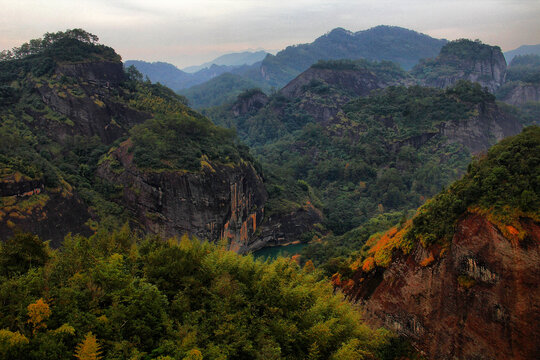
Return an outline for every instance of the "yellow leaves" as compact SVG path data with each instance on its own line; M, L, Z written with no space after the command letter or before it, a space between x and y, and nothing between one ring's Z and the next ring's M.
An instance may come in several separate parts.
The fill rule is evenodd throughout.
M188 251L192 249L192 240L190 240L188 235L186 232L183 236L182 234L181 240L180 238L179 248L184 251Z
M83 341L76 346L75 357L80 360L98 360L102 358L100 349L101 347L97 341L97 337L90 332L85 336Z
M31 323L33 327L33 332L41 328L45 328L47 327L44 321L48 319L51 315L51 311L48 304L41 298L35 302L35 303L28 305L27 309L29 318L27 323Z
M191 349L193 350L188 351L187 355L182 359L184 360L203 360L203 357L201 352L200 351L196 349Z
M305 264L303 270L307 273L313 273L311 272L315 271L315 267L312 261L310 260L308 260Z
M66 323L59 327L58 329L54 330L54 333L61 334L71 335L75 335L75 331L74 327Z
M9 330L5 329L1 329L0 332L0 344L6 344L8 348L13 347L15 347L25 345L29 343L29 340L23 335L19 332L13 332Z

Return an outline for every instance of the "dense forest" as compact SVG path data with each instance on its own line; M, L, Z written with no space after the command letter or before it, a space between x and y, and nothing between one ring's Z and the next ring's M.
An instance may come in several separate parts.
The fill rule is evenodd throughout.
M35 236L20 233L0 246L0 356L5 359L68 359L74 356L79 359L301 359L356 359L364 357L382 359L396 359L413 352L409 347L386 330L371 330L362 323L359 313L339 295L333 293L331 285L309 264L301 268L294 261L283 258L271 263L265 263L226 250L223 245L213 245L185 237L167 240L154 237L139 239L125 229L114 233L99 233L89 238L78 236L67 237L60 249L53 251Z

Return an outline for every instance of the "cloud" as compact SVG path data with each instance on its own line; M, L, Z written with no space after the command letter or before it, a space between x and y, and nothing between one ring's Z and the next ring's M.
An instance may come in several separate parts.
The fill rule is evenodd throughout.
M182 66L201 63L223 53L253 48L279 49L288 45L312 41L317 37L338 26L355 31L382 24L404 26L436 37L452 39L463 37L480 39L491 44L499 44L505 51L526 43L540 43L540 2L536 0L452 0L413 0L409 1L391 0L368 1L364 0L291 0L284 1L258 0L133 0L50 0L46 1L30 0L0 0L2 11L0 25L0 48L10 48L46 32L81 27L99 36L102 42L113 47L126 59L163 60Z

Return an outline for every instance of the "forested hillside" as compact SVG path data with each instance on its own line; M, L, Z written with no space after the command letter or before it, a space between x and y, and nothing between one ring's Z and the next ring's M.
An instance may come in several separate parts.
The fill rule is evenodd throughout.
M540 298L538 285L540 230L540 127L528 127L519 135L503 140L470 164L464 177L453 184L422 206L411 220L402 222L389 230L372 235L362 249L352 256L348 264L342 264L333 278L334 284L365 305L367 320L373 325L385 325L406 336L431 358L449 358L532 359L538 356L538 346L531 343L527 334L539 332L539 317L536 305ZM515 301L523 295L527 294L523 300Z
M262 263L186 236L179 239L137 238L125 229L115 233L100 233L90 238L79 236L67 237L60 250L52 251L36 237L28 234L20 234L0 245L0 358L5 359L104 359L287 359L327 359L352 360L364 356L380 359L398 359L412 352L406 345L384 329L374 331L363 325L359 312L332 291L331 285L311 267L300 268L293 260L281 259L272 263Z
M141 74L133 68L123 69L119 56L111 48L97 44L98 38L82 30L68 30L31 41L10 53L5 53L0 63L1 81L0 103L2 164L0 234L4 240L18 229L35 232L57 246L68 232L90 235L101 227L113 230L127 221L136 229L146 232L180 236L186 232L214 241L224 237L239 243L238 247L248 246L258 225L262 222L266 193L260 171L245 146L240 146L233 131L217 127L208 120L185 105L185 99L164 86L143 81ZM214 189L207 197L201 196L202 188ZM188 184L179 189L178 183Z

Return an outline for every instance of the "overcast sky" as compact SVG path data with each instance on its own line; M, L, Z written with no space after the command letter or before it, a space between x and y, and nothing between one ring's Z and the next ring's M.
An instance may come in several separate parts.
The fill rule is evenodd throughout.
M400 26L422 32L434 37L452 40L459 38L481 39L485 43L501 46L504 52L525 44L540 44L540 0L379 0L375 1L353 0L151 0L0 0L0 49L9 49L33 38L41 37L44 33L79 27L99 36L101 43L111 46L126 60L134 59L170 62L180 67L199 64L225 53L256 49L279 50L289 45L310 42L337 26L353 31L363 30L380 24Z

